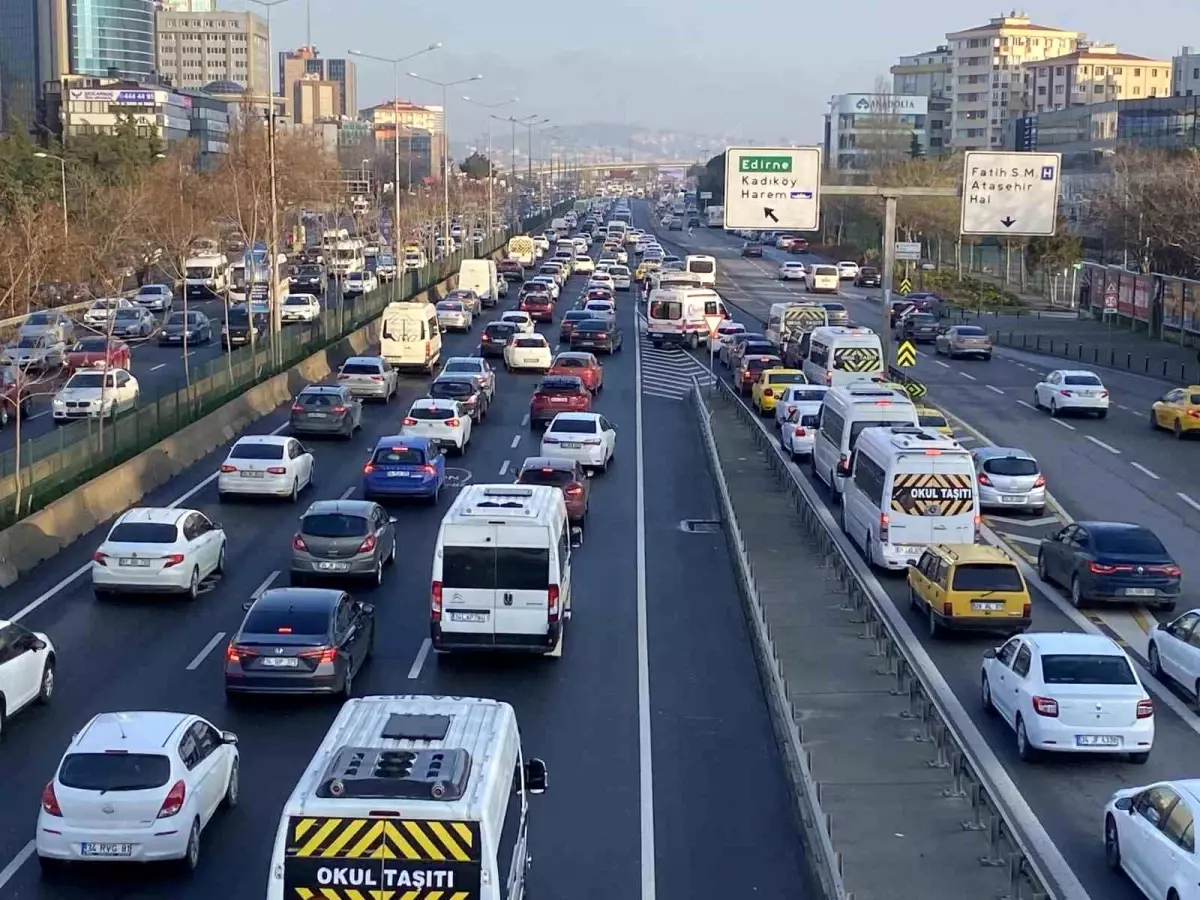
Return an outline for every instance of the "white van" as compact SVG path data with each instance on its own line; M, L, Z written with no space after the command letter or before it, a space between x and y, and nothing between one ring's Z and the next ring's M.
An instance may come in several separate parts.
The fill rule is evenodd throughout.
M330 253L326 254L329 271L334 274L343 275L365 271L365 261L364 242L359 239L352 238L347 240L337 242Z
M919 426L919 418L915 406L906 394L882 385L866 383L832 387L826 394L821 407L820 431L814 443L811 461L815 475L829 487L835 501L842 495L844 478L849 474L851 455L863 430L875 426Z
M826 326L813 330L803 368L810 382L832 386L867 380L884 375L886 371L882 346L878 334L866 327Z
M538 485L484 485L466 485L443 518L434 552L430 608L432 645L438 653L454 649L522 651L562 657L564 622L571 617L571 551L570 528L563 494L557 487Z
M685 345L693 349L702 344L708 345L709 333L706 317L715 315L727 320L731 317L719 295L713 290L687 287L682 289L660 288L651 292L647 308L647 336L656 349L666 345Z
M186 295L189 300L223 296L229 285L229 263L224 255L218 252L206 253L185 259L185 287Z
M892 570L904 570L916 564L927 546L935 544L971 544L977 542L980 523L980 510L972 455L955 440L914 427L872 427L864 430L854 450L849 477L845 479L841 518L843 531L861 548L869 564Z
M815 303L791 302L773 303L769 309L767 325L764 333L768 340L780 347L791 337L793 332L800 334L813 331L817 328L828 325L828 314L825 308Z
M706 255L687 255L685 259L684 272L698 278L703 286L715 289L716 281L716 261L714 257Z
M457 282L457 289L474 291L480 298L483 307L495 307L498 297L498 271L494 260L487 258L463 260L460 265Z
M838 267L833 265L812 265L807 268L805 278L805 290L811 293L839 293L841 279Z
M381 356L396 369L421 370L431 375L439 362L442 345L441 331L438 326L436 307L431 303L394 302L387 304L381 318Z
M286 802L277 828L266 892L267 900L306 898L469 898L473 900L524 900L531 861L528 848L529 795L544 793L549 783L544 761L524 757L515 712L509 704L490 699L431 696L382 695L352 699L344 704Z

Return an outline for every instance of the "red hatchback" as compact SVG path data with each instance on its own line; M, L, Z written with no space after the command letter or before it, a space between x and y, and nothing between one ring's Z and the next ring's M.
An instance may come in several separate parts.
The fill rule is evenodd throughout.
M555 486L560 488L564 497L569 519L573 524L582 526L588 511L588 479L580 464L575 460L558 457L528 457L524 462L515 480L518 484Z
M594 354L587 352L572 351L559 353L553 360L552 365L547 374L551 376L572 376L580 378L587 389L594 395L602 389L604 372L603 367Z
M579 376L547 376L542 379L531 399L529 415L530 428L544 427L560 412L591 412L592 395Z
M755 382L760 378L763 371L772 368L782 367L782 361L779 356L757 355L749 355L744 357L737 373L737 386L741 394L746 395L750 393Z
M528 313L533 322L551 323L553 319L554 303L548 293L526 293L521 296L518 306L519 310Z
M65 364L70 374L80 369L97 368L118 368L128 370L131 364L129 346L123 342L102 337L84 337L72 346L65 357Z

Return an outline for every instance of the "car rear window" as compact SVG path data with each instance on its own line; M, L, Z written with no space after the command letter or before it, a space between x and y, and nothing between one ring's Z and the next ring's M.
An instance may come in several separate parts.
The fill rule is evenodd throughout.
M89 338L78 341L71 350L74 352L100 352L104 351L108 343L104 338Z
M552 424L550 430L555 433L582 434L592 434L596 433L596 424L595 420L589 419L569 419L557 418Z
M583 388L583 383L579 378L569 378L545 379L539 385L537 389L537 393L550 394L566 394L579 393Z
M818 428L820 421L820 415L815 413L811 414L806 414L802 415L799 424L805 427Z
M323 392L302 392L298 398L298 402L307 407L331 407L339 405L343 402L341 395Z
M983 464L983 470L990 474L1012 477L1031 476L1038 474L1039 467L1036 461L1030 458L1014 457L1001 457L986 460Z
M272 444L246 443L238 443L231 449L229 457L234 459L257 460L278 460L284 458L284 449L282 445Z
M1143 529L1123 529L1119 530L1097 530L1091 534L1095 548L1102 554L1138 554L1167 556L1167 551L1161 542L1153 533Z
M309 608L277 608L272 606L263 608L255 607L248 613L241 630L243 634L284 634L304 636L325 636L329 634L330 626L330 616L328 610Z
M918 324L925 325L934 324L938 321L935 315L922 313L917 313L909 316L909 321Z
M352 363L348 362L342 366L341 371L344 374L360 374L375 375L380 374L381 369L378 363Z
M341 513L317 513L304 516L301 522L301 533L315 537L334 538L365 536L368 530L368 520L360 515Z
M794 402L823 402L826 392L819 390L799 390L793 389L790 396L790 400Z
M437 304L437 309L441 311L452 311L456 312L463 311L464 307L462 303L457 301L442 301Z
M929 414L919 414L918 419L920 426L926 428L943 428L947 427L948 423L944 415L928 413Z
M1007 563L974 563L958 565L954 570L952 589L962 591L985 591L1018 592L1023 590L1023 582L1019 572L1015 566Z
M1068 385L1102 387L1102 382L1098 377L1093 375L1068 375L1064 377L1064 383Z
M455 399L468 397L476 391L474 387L470 382L455 380L437 380L430 386L430 397L442 397Z
M492 323L485 328L485 332L491 336L496 336L511 337L515 332L515 327L507 324L496 323Z
M73 789L106 792L149 790L164 786L170 777L171 767L169 758L163 754L153 754L114 752L110 753L71 753L65 757L59 769L58 780L64 786Z
M1042 656L1043 679L1046 684L1086 684L1131 685L1138 683L1125 657L1113 655L1089 654L1050 654Z
M764 354L769 354L774 349L774 345L765 342L751 341L747 341L743 343L744 352L743 356L750 356Z
M777 373L768 375L768 382L773 385L778 384L801 384L806 382L806 377L801 373Z
M176 524L141 522L128 522L117 524L106 540L113 542L130 543L170 544L175 542L177 534Z
M813 266L813 272L814 276L833 276L835 277L839 275L837 268L833 266L820 266Z
M390 447L377 449L372 461L376 465L394 466L411 465L421 465L425 463L425 456L422 449L411 447Z
M764 357L760 358L754 357L749 357L746 363L748 369L760 371L777 366L782 362L779 359L774 357Z
M456 417L456 412L446 408L421 406L410 409L408 417L419 420L432 421L442 421Z
M546 346L545 345L544 341L536 338L528 337L518 338L515 342L516 347L528 348L534 348Z
M656 301L650 302L649 315L651 318L663 320L674 320L682 318L683 312L681 303L677 301Z
M549 566L549 551L545 548L491 548L467 546L443 546L442 582L445 588L496 590L546 590L548 586Z
M695 273L702 274L707 274L713 272L714 268L713 262L706 260L692 260L688 265L688 270Z
M985 336L986 332L983 328L976 326L957 326L955 329L955 335L970 337Z
M552 467L531 467L522 470L517 480L522 484L546 485L559 487L569 484L576 479L572 470Z

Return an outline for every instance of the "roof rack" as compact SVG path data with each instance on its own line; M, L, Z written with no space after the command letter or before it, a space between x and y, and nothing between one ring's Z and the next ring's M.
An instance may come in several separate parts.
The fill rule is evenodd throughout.
M316 791L318 797L338 799L406 799L450 802L462 797L468 782L471 766L470 756L465 749L407 749L401 750L355 747L342 747L333 757Z

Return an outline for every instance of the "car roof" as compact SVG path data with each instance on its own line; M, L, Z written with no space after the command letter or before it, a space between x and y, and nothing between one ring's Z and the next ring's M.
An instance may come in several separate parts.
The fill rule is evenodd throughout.
M1101 377L1096 373L1090 370L1072 369L1060 369L1055 371L1051 374L1059 374L1065 376L1092 376L1098 379Z
M526 458L521 465L521 470L535 468L549 468L565 470L574 470L577 466L576 460L560 457L531 456Z
M445 360L444 366L453 363L469 363L481 369L484 367L485 361L480 357L469 357L459 356L457 357L451 357Z
M327 394L340 393L343 389L340 385L324 384L311 384L304 387L300 392L302 394L308 393L315 394Z
M234 446L245 444L258 444L279 446L286 445L292 438L286 435L250 435L241 437L235 442Z
M571 420L583 420L594 421L600 419L600 414L592 412L561 412L556 414L556 419Z
M563 351L555 355L554 362L556 363L561 359L576 359L587 362L598 362L593 354L589 352L571 351Z
M982 459L1005 458L1011 458L1037 460L1032 454L1022 449L1009 447L979 447L974 452L976 457Z
M451 398L442 398L424 397L414 401L409 409L424 408L435 408L458 407L458 401Z
M1138 524L1095 520L1097 521L1076 521L1074 524L1093 533L1106 533L1110 534L1121 533L1146 533L1153 534L1153 531L1145 526Z
M1017 565L1011 556L1003 549L986 544L934 544L929 547L934 552L945 557L953 564L971 564L984 563Z
M306 516L310 514L342 514L362 516L367 516L376 505L373 501L349 499L339 499L335 500L319 500L312 502L304 514Z
M1126 656L1119 646L1110 638L1101 634L1092 634L1077 632L1047 632L1043 633L1025 633L1022 637L1042 653L1058 653L1077 654L1084 653L1097 655Z
M378 438L375 445L375 450L399 446L428 449L432 443L432 439L427 437L414 435L410 436L400 435L385 435Z
M551 386L558 386L583 387L583 380L578 376L563 374L545 375L536 387L540 390L542 387Z
M141 752L162 750L179 730L180 726L192 719L192 714L161 711L132 711L128 712L108 712L98 714L74 736L69 747L70 752L100 752L119 749Z
M118 524L135 523L176 524L181 520L195 510L182 508L136 507L126 511L117 520Z
M300 588L290 586L269 589L260 594L252 608L259 609L280 610L285 609L312 610L331 609L344 592L336 589L326 588Z
M381 357L369 356L355 356L346 359L342 365L353 364L380 363L385 362Z

